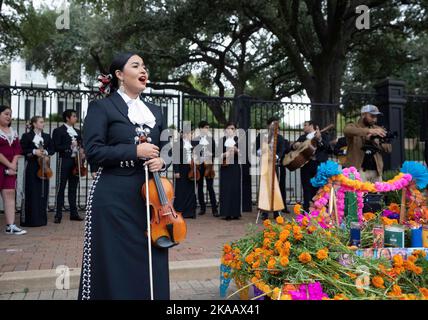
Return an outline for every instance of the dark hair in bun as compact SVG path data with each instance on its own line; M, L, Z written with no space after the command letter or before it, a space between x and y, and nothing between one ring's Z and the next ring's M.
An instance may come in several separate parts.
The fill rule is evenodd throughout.
M126 53L121 53L115 56L109 68L109 73L112 75L111 84L112 91L116 91L119 87L119 80L116 75L115 72L117 70L123 71L124 67L128 61L131 57L139 54L132 52L124 52Z

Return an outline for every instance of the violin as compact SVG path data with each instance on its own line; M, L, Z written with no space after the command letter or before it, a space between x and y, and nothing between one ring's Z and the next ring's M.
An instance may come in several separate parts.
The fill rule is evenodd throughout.
M203 163L205 169L204 173L204 177L206 177L212 179L215 177L214 165L211 163L207 163L205 162L206 154L206 146L204 146L203 149L203 159L202 163Z
M199 165L197 165L195 164L193 159L192 159L189 165L190 167L190 169L188 173L188 179L192 181L195 181L193 180L199 181L200 177Z
M86 177L87 175L88 170L86 166L86 160L81 158L80 153L80 147L78 146L77 154L75 158L75 164L73 168L72 174L79 177ZM74 140L76 139L74 138L73 138Z
M173 205L174 191L172 183L166 178L160 176L159 172L152 172L153 177L148 181L149 197L149 201L151 209L151 220L150 224L151 230L151 238L152 242L156 247L163 248L170 248L180 243L186 238L187 230L186 224L181 214L181 213L175 211ZM151 139L144 130L137 128L137 134L139 134L139 143L146 143L151 141ZM146 200L146 183L144 183L141 190L142 197Z
M37 159L39 167L37 174L38 177L43 180L47 180L51 178L53 175L53 173L50 167L50 158L49 156L44 154L44 149L42 143L41 141L38 148L41 151L43 155Z

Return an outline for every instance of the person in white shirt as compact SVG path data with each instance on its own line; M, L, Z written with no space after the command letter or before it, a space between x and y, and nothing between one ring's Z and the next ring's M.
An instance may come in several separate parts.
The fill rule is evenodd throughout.
M70 209L70 220L79 221L84 220L79 216L77 206L77 189L79 181L79 176L73 174L73 170L76 166L76 162L77 152L80 152L80 158L84 157L82 145L82 139L80 131L73 126L77 123L77 114L75 110L69 109L63 112L63 118L64 124L54 130L52 135L54 143L54 147L60 159L59 163L60 183L57 187L55 223L61 223L62 217L62 212L64 205L64 199L65 189L68 181L68 198Z

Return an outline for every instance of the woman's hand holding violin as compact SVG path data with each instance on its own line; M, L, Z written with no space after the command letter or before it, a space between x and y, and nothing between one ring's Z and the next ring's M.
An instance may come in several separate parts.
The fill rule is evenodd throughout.
M159 147L153 144L147 143L144 143L137 145L137 157L140 158L152 159L160 157L159 156Z
M164 164L164 162L161 157L156 157L158 158L151 159L145 162L146 166L147 164L149 168L149 171L154 172L159 171L163 168Z

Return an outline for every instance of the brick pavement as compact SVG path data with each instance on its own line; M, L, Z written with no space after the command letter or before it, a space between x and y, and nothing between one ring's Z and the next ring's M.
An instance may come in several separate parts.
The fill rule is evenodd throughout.
M0 231L0 272L52 269L59 265L65 265L71 268L81 267L84 222L68 221L66 212L61 224L53 224L53 213L49 213L48 226L33 228L27 228L28 234L21 236L12 236ZM222 246L226 242L241 238L245 233L249 223L255 223L256 217L256 212L244 213L242 219L227 221L213 217L209 211L203 216L199 216L195 219L187 219L188 235L184 242L170 250L170 261L176 261L219 258ZM4 228L5 223L3 214L0 214L0 227Z
M171 300L222 300L219 295L219 279L211 279L209 280L199 281L195 280L185 281L179 281L171 282L170 286L171 292ZM24 293L24 292L8 294L0 294L0 300L77 300L78 291L76 288L71 290L53 290L29 292ZM231 282L228 292L228 296L236 290L235 283ZM233 295L230 300L239 299L238 295Z

